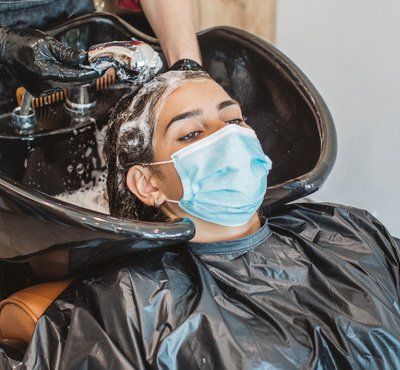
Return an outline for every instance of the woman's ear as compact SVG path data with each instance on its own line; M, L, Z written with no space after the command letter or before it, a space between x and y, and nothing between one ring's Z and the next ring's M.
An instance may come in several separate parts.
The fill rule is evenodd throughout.
M132 193L143 203L149 206L153 206L156 199L158 202L163 195L157 185L157 182L150 169L139 165L135 165L130 168L127 174L126 178L126 182L127 186Z

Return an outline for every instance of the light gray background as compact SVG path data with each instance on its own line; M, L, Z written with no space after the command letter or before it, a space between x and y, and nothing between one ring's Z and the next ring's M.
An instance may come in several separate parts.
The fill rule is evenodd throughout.
M277 47L290 57L306 74L321 93L332 113L336 126L339 144L337 161L323 188L310 197L317 201L326 201L350 205L366 209L381 221L394 236L400 237L400 161L399 154L400 138L400 1L390 0L381 1L363 0L330 1L312 0L278 0L277 15Z

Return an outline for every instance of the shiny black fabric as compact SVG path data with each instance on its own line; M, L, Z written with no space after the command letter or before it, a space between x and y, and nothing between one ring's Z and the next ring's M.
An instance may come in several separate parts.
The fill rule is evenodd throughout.
M87 269L50 307L39 321L32 341L23 361L16 365L16 369L240 369L400 369L399 252L399 247L382 224L365 210L327 203L312 204L300 203L286 206L253 235L235 241L214 243L186 243L160 249L142 250L110 263ZM13 363L4 351L2 363Z

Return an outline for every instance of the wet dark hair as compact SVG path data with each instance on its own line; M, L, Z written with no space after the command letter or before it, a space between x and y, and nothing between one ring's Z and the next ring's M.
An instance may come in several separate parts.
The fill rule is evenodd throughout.
M188 80L212 79L205 71L170 71L156 77L146 84L136 93L129 94L120 100L110 116L103 153L108 169L107 186L110 214L117 217L146 221L168 221L168 218L159 208L145 205L129 190L126 184L126 175L130 167L136 164L152 162L154 155L152 140L155 124L158 119L158 115L164 100L178 87ZM156 172L161 177L155 165L151 170ZM156 109L157 102L160 103Z

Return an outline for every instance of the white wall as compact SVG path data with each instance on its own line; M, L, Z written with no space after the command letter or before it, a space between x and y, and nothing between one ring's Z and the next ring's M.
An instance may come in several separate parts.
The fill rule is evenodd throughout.
M323 188L310 197L316 200L345 204L367 209L384 224L393 235L400 237L400 48L400 0L373 1L369 0L326 1L320 0L277 0L277 47L290 57L306 74L321 93L332 113L336 126L339 144L337 161Z

